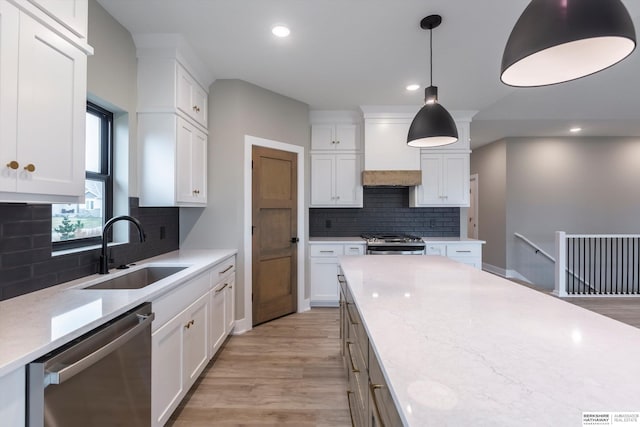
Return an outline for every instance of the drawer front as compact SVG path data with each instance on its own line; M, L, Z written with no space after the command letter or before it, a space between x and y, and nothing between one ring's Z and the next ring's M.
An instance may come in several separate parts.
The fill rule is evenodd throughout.
M368 359L367 355L368 353L368 338L360 317L354 304L347 302L347 314L350 326L349 336L351 341L358 347L359 353L362 357L362 361L366 370L367 366L366 363Z
M383 375L378 361L372 348L369 348L369 376L370 382L369 387L371 407L370 409L381 422L381 425L388 426L399 426L403 425L394 401L385 379Z
M170 292L160 297L156 300L152 301L152 308L155 314L155 318L152 324L152 332L163 326L168 321L183 311L195 301L209 291L210 283L210 271L207 271Z
M365 245L350 244L346 244L345 246L344 244L344 255L364 255L365 249Z
M211 271L211 276L212 284L215 285L224 278L231 274L235 272L236 268L236 256L231 256L214 266Z
M425 250L426 248L426 255L433 255L446 256L446 250L447 248L445 244L427 244Z
M312 244L310 247L310 257L335 257L343 255L343 245L325 245Z
M353 393L353 397L350 409L352 413L352 417L358 426L364 425L363 422L367 419L369 395L368 380L368 376L367 371L364 366L363 357L357 344L347 340L346 353L346 358L348 381L348 390Z
M479 244L447 244L447 257L477 257L481 256L481 249Z

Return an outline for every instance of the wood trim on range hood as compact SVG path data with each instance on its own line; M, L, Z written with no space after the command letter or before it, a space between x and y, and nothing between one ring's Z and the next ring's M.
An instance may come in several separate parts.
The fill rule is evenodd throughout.
M422 184L422 172L419 170L366 170L362 172L362 186L401 186L405 187L412 186L417 186Z

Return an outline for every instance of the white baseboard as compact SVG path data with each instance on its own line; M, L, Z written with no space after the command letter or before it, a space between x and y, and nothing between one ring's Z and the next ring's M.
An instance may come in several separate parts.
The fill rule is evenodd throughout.
M240 335L251 330L252 328L251 322L245 317L246 318L236 320L234 324L234 328L232 332L233 335Z
M514 279L528 283L532 284L532 282L524 276L515 270L507 270L487 263L483 263L482 267L484 271L486 271L504 278L509 279Z
M310 299L304 299L302 302L301 306L298 307L298 313L299 313L311 310Z
M505 269L486 263L482 263L482 268L483 270L502 277L507 279L507 272Z
M339 307L339 302L337 301L316 301L311 304L311 307L330 307L335 308Z
M249 320L245 317L246 318L236 320L234 326L232 333L234 335L240 335L252 329L252 326ZM310 310L310 299L305 299L300 307L298 307L298 312L302 312Z

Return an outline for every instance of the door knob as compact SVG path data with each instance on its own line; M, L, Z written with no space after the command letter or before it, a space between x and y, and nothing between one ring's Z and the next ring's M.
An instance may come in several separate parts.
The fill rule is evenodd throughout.
M35 167L33 164L29 164L23 168L29 172L34 172L36 168Z
M6 164L6 166L12 169L18 169L19 165L19 163L18 162L14 160Z
M292 243L297 243L299 242L299 238L295 237L292 237L290 241Z

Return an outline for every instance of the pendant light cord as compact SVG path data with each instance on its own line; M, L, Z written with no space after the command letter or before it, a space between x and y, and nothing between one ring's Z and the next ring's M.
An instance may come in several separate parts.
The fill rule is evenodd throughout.
M430 33L430 86L433 86L433 62L432 57L433 59L432 46L432 30L431 28L429 29Z

